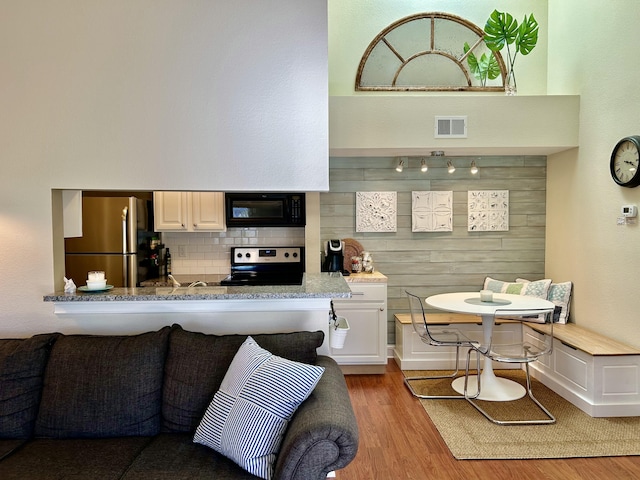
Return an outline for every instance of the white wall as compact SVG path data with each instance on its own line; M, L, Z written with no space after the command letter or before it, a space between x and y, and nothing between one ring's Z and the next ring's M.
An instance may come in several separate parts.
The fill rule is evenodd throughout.
M428 12L443 12L453 14L466 19L483 28L487 19L494 9L510 13L520 22L524 16L533 13L540 25L538 45L528 56L518 55L515 64L515 69L519 94L538 95L546 93L547 30L547 0L491 0L413 0L409 1L387 0L329 0L329 95L371 95L371 92L354 92L354 85L358 65L367 47L377 34L396 21L409 15ZM425 93L412 92L411 95L438 95L433 92ZM376 91L375 95L383 94Z
M334 0L329 3L330 79L330 95L371 97L372 92L353 92L353 86L357 65L367 45L376 34L398 18L423 11L443 11L457 14L481 26L493 7L515 13L516 18L533 11L540 23L540 42L530 56L519 58L516 65L519 95L580 95L580 117L579 148L551 156L548 161L546 275L557 281L575 281L572 321L635 346L640 346L640 329L637 324L640 301L635 292L640 281L640 256L638 252L640 226L616 226L616 219L623 204L640 204L640 188L626 189L617 186L610 178L609 161L612 148L619 139L627 135L640 134L640 91L637 84L640 67L637 57L637 47L640 42L640 10L637 0L618 0L610 2L563 0L505 2L431 1L398 2L391 0L378 0L374 2L341 2Z
M583 0L549 0L549 46L548 85L549 93L580 94L580 148L550 157L548 163L546 273L557 281L574 280L575 286L572 316L576 323L640 348L640 297L637 292L640 281L640 225L618 227L616 220L623 204L640 204L640 188L627 189L617 186L610 177L609 162L612 149L621 137L640 134L640 91L637 80L640 74L637 47L640 43L640 6L636 0L617 0L613 2L589 1L587 9Z
M36 0L2 1L0 11L0 105L3 113L0 117L0 336L73 328L54 319L51 304L42 303L42 296L54 290L52 243L60 248L59 238L52 234L61 218L52 219L52 200L59 209L60 198L52 197L52 188L132 190L324 190L328 189L327 100L327 8L325 0L232 1L196 0Z

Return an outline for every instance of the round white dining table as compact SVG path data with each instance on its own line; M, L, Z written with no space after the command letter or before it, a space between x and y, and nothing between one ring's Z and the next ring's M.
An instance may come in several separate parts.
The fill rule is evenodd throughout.
M428 297L425 301L430 307L444 311L481 316L483 331L483 345L489 345L492 336L495 310L505 311L514 310L521 314L529 309L531 314L545 313L553 311L555 307L553 303L545 299L530 296L495 293L491 302L481 301L479 292L455 292L435 295ZM516 400L523 397L526 392L525 388L518 383L502 377L497 377L494 372L492 362L485 360L481 375L481 392L477 399L492 401L505 401ZM477 375L469 376L467 391L469 396L473 396L477 391ZM464 386L465 376L456 378L451 385L457 393L464 394Z

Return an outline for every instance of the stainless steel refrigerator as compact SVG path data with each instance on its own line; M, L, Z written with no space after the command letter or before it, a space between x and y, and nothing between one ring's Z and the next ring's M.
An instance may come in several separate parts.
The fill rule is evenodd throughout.
M144 275L143 258L140 257L139 247L152 232L153 227L150 202L134 197L87 197L82 200L82 237L65 239L65 277L73 279L77 286L85 285L88 271L99 270L105 271L107 284L117 287L136 287L140 281L145 280Z

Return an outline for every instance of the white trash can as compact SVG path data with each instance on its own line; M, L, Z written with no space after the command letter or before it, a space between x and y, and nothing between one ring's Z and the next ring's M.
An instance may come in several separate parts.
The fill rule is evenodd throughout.
M341 316L337 316L330 324L329 329L330 347L336 349L342 349L348 332L350 328L349 324L346 318Z

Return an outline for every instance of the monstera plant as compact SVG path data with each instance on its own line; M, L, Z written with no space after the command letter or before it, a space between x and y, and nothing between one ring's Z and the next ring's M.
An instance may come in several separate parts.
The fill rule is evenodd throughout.
M467 56L467 60L470 70L474 77L480 81L482 87L486 86L487 79L493 80L500 76L501 72L500 67L492 51L491 50L488 57L485 52L478 58L472 53L468 53L470 49L469 43L465 42L464 47L464 51Z
M519 24L511 14L494 10L485 24L484 33L485 31L484 41L488 48L493 52L501 51L506 45L507 53L507 66L508 70L505 82L505 88L508 94L510 88L516 89L517 87L514 70L514 65L518 54L527 55L533 50L537 43L539 26L533 14L525 15L523 21Z

